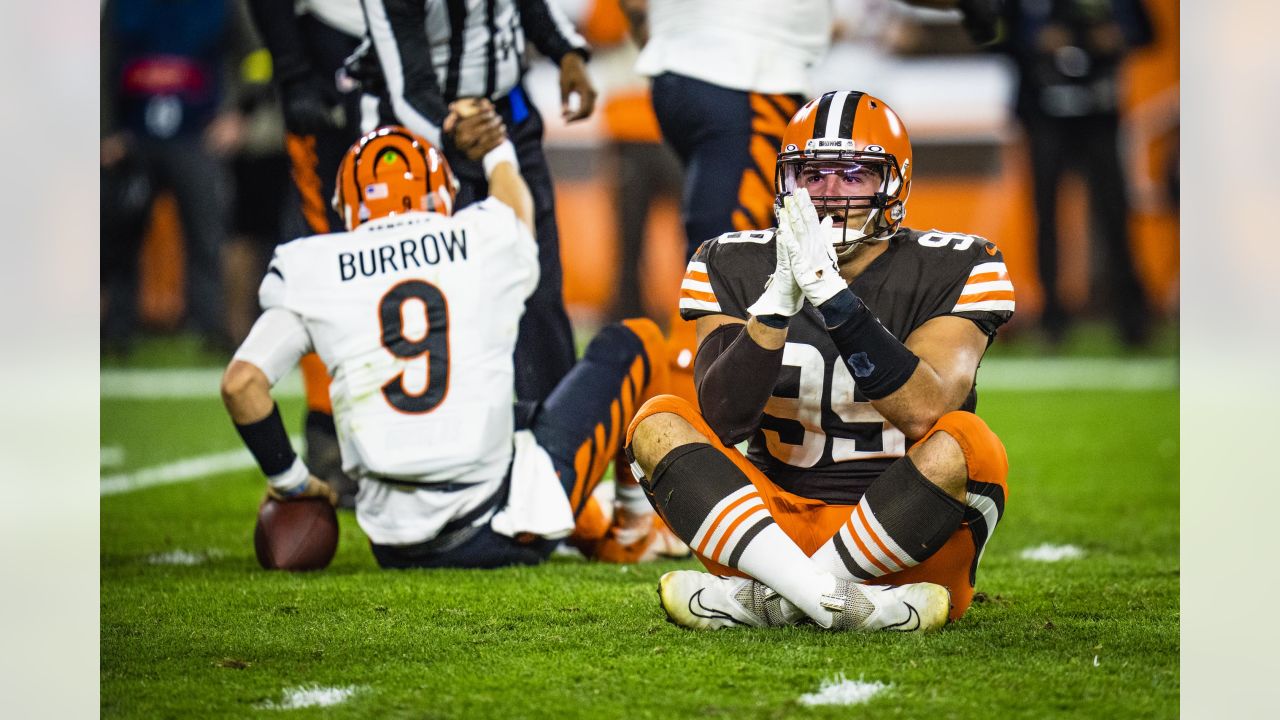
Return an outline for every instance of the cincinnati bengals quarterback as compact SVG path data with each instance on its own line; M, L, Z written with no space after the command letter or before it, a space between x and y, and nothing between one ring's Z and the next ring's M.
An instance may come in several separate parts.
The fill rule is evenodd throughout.
M911 146L903 121L882 100L861 92L830 92L805 104L791 119L783 135L775 174L778 228L722 235L703 244L688 265L679 305L684 318L696 320L700 346L695 368L700 411L672 395L653 398L641 408L627 434L635 471L660 513L711 572L670 572L660 580L660 601L673 622L691 628L785 625L807 620L832 629L917 631L933 629L964 614L972 599L978 561L1005 507L1007 462L1002 443L975 413L977 365L998 329L1014 312L1014 292L999 248L983 238L954 232L912 230L902 226L913 173ZM748 439L745 456L733 447Z
M622 432L638 404L664 387L666 362L659 329L647 320L628 320L601 330L578 365L534 415L518 417L513 407L513 351L524 303L538 282L537 246L532 234L533 204L501 122L487 101L457 105L448 122L474 141L463 150L484 161L491 197L454 213L456 182L442 152L404 127L383 127L363 137L347 151L338 173L334 204L349 231L302 238L278 247L259 292L264 311L225 373L222 394L238 431L268 479L270 494L279 499L332 495L294 453L268 389L313 349L332 375L331 394L344 471L359 482L355 516L382 567L490 567L541 562L560 538L578 529L607 546L607 525L591 515L593 490L620 446ZM644 537L632 537L629 548L614 548L619 559L634 561L643 553L680 552L680 543L658 522L649 522Z

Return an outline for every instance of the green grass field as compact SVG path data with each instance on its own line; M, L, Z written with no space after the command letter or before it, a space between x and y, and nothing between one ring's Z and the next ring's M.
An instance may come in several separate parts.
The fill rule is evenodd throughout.
M237 470L101 498L101 709L106 717L162 718L267 716L412 718L851 717L1172 717L1178 713L1179 582L1177 390L983 391L979 410L1008 447L1011 467L1009 509L987 552L977 581L981 599L963 620L929 636L831 634L810 627L694 634L665 623L654 589L661 573L693 562L618 567L559 556L544 567L481 572L443 571L379 571L351 514L343 514L339 553L327 571L302 575L263 572L253 559L252 530L263 483L254 470ZM102 399L103 478L239 447L216 397L177 400ZM892 685L862 707L804 707L798 698L838 674ZM320 708L278 710L287 689L308 686L355 688L345 703ZM1080 547L1083 558L1050 563L1021 559L1022 550L1045 543ZM281 403L287 418L300 418L299 400Z

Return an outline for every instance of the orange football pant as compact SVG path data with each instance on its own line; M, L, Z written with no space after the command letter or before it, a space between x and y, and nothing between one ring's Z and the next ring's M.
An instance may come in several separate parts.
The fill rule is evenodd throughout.
M723 444L698 412L687 402L677 396L663 395L651 399L642 406L628 429L626 441L629 446L636 428L644 418L661 413L673 413L685 420L710 444L731 460L746 476L760 494L774 520L802 551L811 556L834 536L849 519L856 505L833 505L787 492L776 485L740 452ZM972 602L975 589L969 577L978 552L969 524L965 521L937 552L918 565L877 578L876 584L900 585L918 582L932 582L950 589L952 603L951 620L962 617ZM954 412L946 414L918 443L940 430L946 431L962 446L972 479L1001 485L1007 495L1007 459L998 439L971 413ZM711 561L702 555L703 548L692 548L709 572L719 575L747 576L737 570Z

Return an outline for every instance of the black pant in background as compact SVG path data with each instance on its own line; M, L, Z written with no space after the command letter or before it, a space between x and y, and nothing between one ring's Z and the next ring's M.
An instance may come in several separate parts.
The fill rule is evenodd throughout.
M1118 138L1118 116L1112 115L1060 118L1037 114L1024 114L1022 118L1029 140L1033 177L1037 232L1038 270L1045 298L1041 324L1052 339L1060 339L1070 321L1058 295L1058 223L1057 202L1061 180L1067 169L1077 169L1081 174L1088 192L1091 240L1099 244L1100 251L1092 255L1102 263L1092 271L1102 277L1106 295L1101 299L1128 344L1140 344L1149 333L1149 313L1145 296L1135 271L1128 227L1129 213L1126 185L1119 157Z

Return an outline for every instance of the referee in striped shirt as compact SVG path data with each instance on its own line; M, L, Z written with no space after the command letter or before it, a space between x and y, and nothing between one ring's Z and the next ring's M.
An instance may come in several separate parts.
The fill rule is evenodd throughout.
M362 0L390 106L398 121L443 148L461 184L458 207L486 197L487 185L481 164L467 159L441 129L449 103L462 97L490 98L503 121L534 199L541 275L538 287L527 302L515 351L516 395L525 404L543 401L575 362L572 331L563 303L562 278L552 182L542 148L543 122L521 84L527 67L526 40L559 66L563 119L569 123L590 116L596 96L585 68L590 53L585 42L551 0Z

